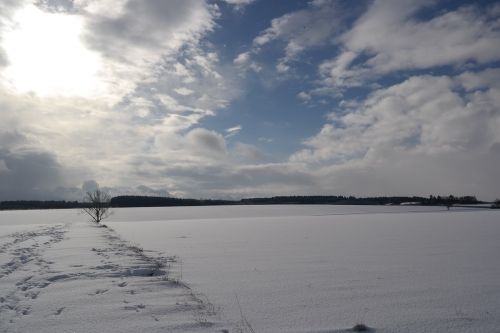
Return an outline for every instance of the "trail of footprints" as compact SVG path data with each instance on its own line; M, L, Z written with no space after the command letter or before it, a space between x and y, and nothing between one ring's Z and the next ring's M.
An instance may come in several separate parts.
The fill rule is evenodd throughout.
M25 300L33 300L37 299L42 289L48 286L50 282L34 279L34 275L26 275L26 273L32 272L36 272L36 275L43 275L49 272L51 262L44 259L42 254L54 244L63 240L66 231L66 227L61 225L39 228L33 231L21 232L17 232L3 238L12 239L0 245L0 253L8 255L7 263L0 265L0 279L7 279L13 276L20 276L20 280L16 282L11 290L2 290L0 295L0 314L1 318L9 317L8 322L13 323L16 317L25 316L31 314L31 307Z
M132 246L117 236L110 230L102 229L101 236L105 238L104 247L91 248L90 252L97 256L99 264L95 266L91 266L79 264L69 264L67 272L58 272L51 269L52 262L44 258L45 251L64 239L71 225L56 225L31 231L15 233L6 238L12 240L0 246L0 253L9 253L9 261L0 266L0 281L14 274L26 275L18 280L13 289L9 291L0 290L0 321L7 319L11 323L24 316L30 315L32 310L30 304L43 295L43 289L56 282L77 279L113 278L110 283L87 294L88 297L102 297L105 293L120 291L125 296L122 305L117 304L122 310L140 312L148 306L140 302L136 297L142 290L134 290L125 279L129 277L153 277L176 284L176 287L186 289L186 293L190 295L190 290L180 282L173 282L168 278L167 269L176 262L177 257L154 257L147 254L139 246ZM177 311L203 311L204 304L195 295L191 294L193 302L177 303ZM59 306L51 311L51 316L60 316L72 309ZM152 320L160 321L159 317L152 313Z

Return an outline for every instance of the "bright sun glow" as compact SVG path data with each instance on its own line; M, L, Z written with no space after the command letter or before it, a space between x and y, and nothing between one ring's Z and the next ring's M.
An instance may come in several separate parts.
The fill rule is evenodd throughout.
M85 48L80 38L82 31L83 23L81 18L75 15L44 12L31 4L19 11L14 18L14 24L4 37L3 42L3 47L7 54L9 64L3 75L5 80L17 90L21 92L32 92L40 96L52 96L56 95L71 96L91 96L103 91L103 83L97 78L101 63L99 55Z

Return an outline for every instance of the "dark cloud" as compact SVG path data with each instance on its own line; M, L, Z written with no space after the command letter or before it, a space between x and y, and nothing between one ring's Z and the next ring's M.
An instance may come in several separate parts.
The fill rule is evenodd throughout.
M11 147L19 145L27 142L27 138L16 130L12 130L14 131L3 131L5 132L0 131L0 143L1 141L3 147Z
M55 189L63 184L63 179L60 165L53 154L47 152L26 150L13 152L6 149L0 149L0 200L31 199L46 199L53 198Z

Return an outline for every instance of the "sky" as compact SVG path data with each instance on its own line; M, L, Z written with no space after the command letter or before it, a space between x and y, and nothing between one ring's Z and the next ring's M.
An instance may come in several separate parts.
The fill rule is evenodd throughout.
M279 195L474 195L483 200L500 198L500 1L369 0L45 0L0 0L0 200L37 199L79 200L98 184L113 195L127 194L229 199Z

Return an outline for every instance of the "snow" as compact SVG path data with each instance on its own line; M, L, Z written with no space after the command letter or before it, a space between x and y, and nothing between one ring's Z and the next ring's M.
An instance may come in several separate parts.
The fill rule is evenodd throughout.
M0 212L0 332L234 332L250 331L246 319L255 332L346 332L357 323L364 323L379 332L497 332L500 325L500 241L500 212L492 210L405 206L295 206L227 206L115 209L112 217L105 223L111 228L99 228L71 210Z
M2 231L0 241L0 332L178 332L213 332L221 329L215 314L214 307L181 282L171 278L167 272L170 265L176 261L175 257L159 256L124 241L113 231L83 220L72 211L31 211L24 212L2 212L0 230L6 228L11 232L12 226L3 218L15 215L23 216L19 231L9 234ZM66 216L66 223L33 224L32 216L43 218L53 218L56 222L58 217Z
M500 216L498 211L453 209L449 211L442 207L276 206L249 206L245 207L205 207L149 209L117 212L109 224L125 238L153 250L174 253L182 259L182 277L191 287L205 294L212 303L219 307L224 319L235 327L241 322L241 316L236 299L237 294L244 315L256 332L342 332L361 321L380 332L497 332L500 325L500 244ZM181 266L176 265L174 274L180 274ZM136 222L142 214L150 219Z

